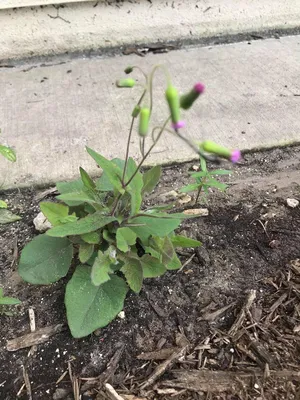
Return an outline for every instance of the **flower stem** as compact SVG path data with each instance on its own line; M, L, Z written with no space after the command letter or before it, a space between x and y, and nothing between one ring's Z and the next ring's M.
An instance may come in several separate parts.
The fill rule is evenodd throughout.
M163 125L160 130L160 131L157 136L154 143L153 143L145 154L140 162L137 167L135 171L128 181L123 185L124 188L129 185L136 175L142 166L144 162L151 152L154 147L157 143L165 129L170 120L170 117L168 117L168 118Z
M122 185L124 185L125 178L128 161L129 154L130 142L132 134L135 118L136 117L132 117L132 119L129 132L127 143L125 159L125 162L123 170L122 179ZM139 106L141 103L147 91L147 89L145 89L137 104Z

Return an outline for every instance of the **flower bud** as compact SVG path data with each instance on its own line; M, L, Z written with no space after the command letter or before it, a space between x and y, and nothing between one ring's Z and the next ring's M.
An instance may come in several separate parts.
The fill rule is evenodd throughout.
M141 108L140 111L139 128L138 132L141 137L145 137L147 135L149 126L150 114L150 109L148 108Z
M16 160L16 155L15 151L11 148L3 145L0 145L0 154L1 154L8 160L12 162L15 162Z
M165 93L166 97L169 107L171 115L172 125L174 129L178 129L184 126L184 124L180 119L180 104L179 97L177 89L173 86L169 85Z
M134 119L135 118L139 115L141 108L139 105L136 105L133 110L131 115Z
M126 67L125 71L124 69L125 74L129 74L133 71L133 67L131 66L127 66L129 67Z
M201 83L196 83L190 92L180 97L180 107L184 109L189 109L193 104L196 99L204 92L205 86Z
M116 81L116 86L120 88L130 88L134 87L136 82L135 81L135 80L131 78L127 78L125 79L120 79Z
M235 163L239 161L241 157L241 153L240 150L235 150L231 151L228 149L211 141L207 140L202 143L201 146L204 151L218 155L218 156L223 157L230 160L231 162Z

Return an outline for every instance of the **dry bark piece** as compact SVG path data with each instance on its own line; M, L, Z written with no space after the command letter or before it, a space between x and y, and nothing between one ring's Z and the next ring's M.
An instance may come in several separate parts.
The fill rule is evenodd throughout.
M206 208L199 208L195 209L188 209L183 211L184 214L186 215L201 216L208 216L209 214L208 209Z
M213 321L215 320L223 314L223 313L236 304L236 302L233 302L213 312L208 312L204 313L201 317L198 318L198 320Z
M250 290L250 291L245 301L241 310L236 319L234 323L231 327L228 333L231 336L235 336L239 330L242 326L245 319L247 315L250 311L250 309L256 297L256 290Z
M23 348L29 347L43 343L49 340L50 337L66 329L66 327L62 324L58 324L56 325L48 326L40 329L36 331L7 341L7 351L16 351Z
M116 391L110 384L106 383L105 386L106 392L108 396L111 400L124 400L124 398L119 395Z
M175 370L171 372L174 377L174 380L168 380L160 382L160 387L179 388L188 389L197 392L209 392L214 391L214 393L232 390L233 391L240 389L244 385L253 385L257 379L263 379L265 371L258 369L254 369L243 371L223 371L199 370ZM298 381L300 381L300 372L292 370L283 370L279 371L270 371L270 377L276 379L276 378L291 379Z
M173 354L166 360L162 363L158 365L154 371L146 381L142 384L141 389L142 390L148 387L154 383L162 374L164 374L167 369L171 368L172 365L180 358L185 355L188 346L186 346L173 352Z
M178 347L172 347L170 348L164 348L158 351L149 352L143 353L137 356L137 359L144 360L165 360L170 357L173 353L179 349Z

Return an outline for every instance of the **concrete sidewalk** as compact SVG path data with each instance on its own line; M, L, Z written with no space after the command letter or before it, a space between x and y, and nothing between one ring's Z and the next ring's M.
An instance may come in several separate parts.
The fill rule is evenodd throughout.
M175 85L183 92L187 90L197 81L203 81L207 87L206 93L198 101L194 108L183 117L187 123L184 133L195 139L211 139L230 147L245 149L278 145L300 141L300 36L248 42L205 48L194 48L155 55L151 54L143 59L135 55L111 58L75 59L66 63L47 66L21 66L16 68L0 69L0 126L2 130L0 142L12 145L17 150L18 162L13 165L0 158L0 169L1 183L5 188L35 184L47 184L77 176L80 164L92 174L99 172L94 162L87 156L84 148L87 144L107 157L124 157L131 112L141 89L118 89L113 85L116 79L123 76L122 71L127 65L136 64L148 71L153 64L162 63L169 68ZM166 132L149 163L164 163L176 160L187 160L195 157L190 149ZM164 121L165 109L163 74L157 75L155 95L154 124ZM136 134L133 138L132 156L138 158L138 142Z

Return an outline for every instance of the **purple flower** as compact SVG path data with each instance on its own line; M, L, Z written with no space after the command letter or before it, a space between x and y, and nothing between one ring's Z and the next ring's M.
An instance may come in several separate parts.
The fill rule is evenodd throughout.
M199 82L194 85L194 89L198 94L202 94L203 93L205 89L205 85Z
M173 129L176 130L180 129L181 128L185 127L185 125L186 125L184 121L178 121L177 123L173 123L172 126Z
M233 150L230 157L230 161L233 163L234 163L238 162L241 158L241 151L239 150Z

